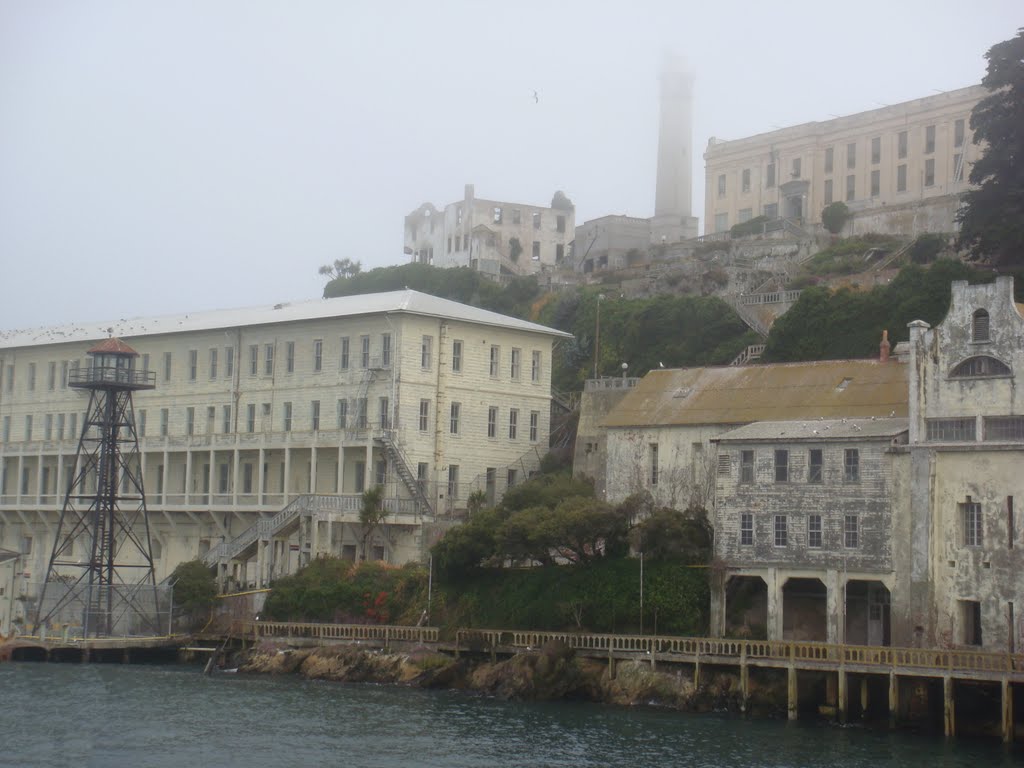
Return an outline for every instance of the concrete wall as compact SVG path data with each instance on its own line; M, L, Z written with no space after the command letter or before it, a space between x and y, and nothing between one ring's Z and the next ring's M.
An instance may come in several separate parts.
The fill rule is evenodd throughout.
M607 429L601 425L603 419L636 383L637 379L600 379L588 381L580 401L580 414L578 423L573 462L573 475L577 478L588 478L593 480L597 497L603 499L607 493Z

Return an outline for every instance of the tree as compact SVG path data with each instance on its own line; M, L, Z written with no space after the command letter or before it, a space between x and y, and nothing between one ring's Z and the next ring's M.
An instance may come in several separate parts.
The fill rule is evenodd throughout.
M361 273L361 262L346 259L337 259L331 264L321 266L318 271L319 275L328 277L330 280L343 279L349 279Z
M359 515L359 519L362 530L361 543L361 557L363 561L367 560L367 547L370 537L375 529L382 524L386 516L383 506L383 500L384 486L378 485L364 491L362 495L362 504Z
M570 211L574 210L574 205L571 200L563 191L559 190L554 193L551 203L551 209Z
M823 209L821 217L823 226L833 235L838 235L850 217L850 213L849 209L843 201L836 201L827 206Z
M986 53L987 72L981 83L991 92L973 108L970 120L974 143L986 145L982 155L972 167L968 181L976 187L964 193L958 219L961 225L959 242L976 260L1018 265L1024 262L1024 28L1020 28L1016 37L996 44Z
M712 530L707 518L707 511L702 506L691 506L684 512L665 507L657 509L632 530L633 547L652 559L674 559L690 564L701 564L709 561L712 549Z
M173 586L173 597L175 606L193 622L204 616L217 594L216 582L211 568L198 559L180 563L174 570L171 576L171 582Z

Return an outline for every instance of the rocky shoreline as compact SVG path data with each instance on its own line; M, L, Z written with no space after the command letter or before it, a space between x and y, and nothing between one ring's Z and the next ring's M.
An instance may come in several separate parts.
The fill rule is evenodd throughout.
M308 679L355 683L365 682L425 688L460 689L510 700L539 701L576 700L627 706L650 706L690 712L741 711L740 681L737 675L719 671L702 674L701 685L695 689L691 675L675 668L656 669L646 660L616 662L613 676L605 662L576 656L572 649L557 642L495 662L476 657L455 659L422 646L403 651L386 651L353 645L336 645L313 648L298 648L266 641L236 656L239 672L271 675L296 674ZM759 717L786 717L785 683L781 685L757 686L750 691L746 712Z

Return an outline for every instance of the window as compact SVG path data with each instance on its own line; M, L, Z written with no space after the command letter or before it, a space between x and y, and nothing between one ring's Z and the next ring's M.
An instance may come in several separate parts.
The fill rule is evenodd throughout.
M248 462L242 465L243 472L242 491L243 494L251 494L253 491L253 486L254 468L252 463Z
M540 241L532 241L532 251L531 256L532 260L537 261L540 259Z
M69 436L73 439L79 437L77 433L77 413L73 413L69 415ZM166 428L163 433L166 435Z
M6 392L13 392L15 373L15 369L14 365L7 365L6 388ZM76 371L77 369L77 361L75 361L76 365Z
M566 218L562 215L558 215L556 218L556 231L563 234L566 230Z
M360 367L367 370L370 366L370 337L367 335L362 335L360 339L361 344L360 361Z
M424 432L428 430L429 425L430 399L421 399L419 403L419 410L418 425L419 431Z
M849 143L846 148L847 162L847 168L852 169L856 167L856 150L857 148L856 143Z
M565 245L558 243L555 247L555 255L556 263L561 263L564 257L565 249Z
M517 482L517 478L518 474L516 469L507 469L506 483L507 489L515 486Z
M56 388L56 363L51 361L48 365L47 387L49 391L54 391Z
M167 436L169 427L169 409L163 408L160 412L160 436ZM72 415L74 419L75 414Z
M450 253L452 252L452 238L450 235L447 239L447 252Z
M541 212L533 212L532 217L533 229L537 230L541 229Z
M225 348L225 374L227 378L233 377L234 369L234 346L229 346Z
M264 373L268 376L272 376L274 372L274 344L265 344L264 349Z
M789 454L788 450L782 449L778 449L774 451L774 470L775 482L788 482L789 478Z
M520 376L521 358L521 350L517 348L513 348L511 351L510 366L510 378L513 380L518 380Z
M740 483L748 484L754 482L754 450L744 450L740 452Z
M246 416L246 430L249 434L255 432L256 420L256 405L251 403L247 405Z
M792 166L791 177L798 180L801 176L802 166L802 158L794 158L792 162Z
M491 377L496 377L499 375L500 355L500 347L493 345L490 348L490 356L489 373Z
M819 484L823 482L823 453L821 449L809 449L808 474L808 483Z
M497 430L498 411L497 407L492 406L488 408L487 437L490 438L495 438Z
M337 400L336 414L337 428L340 429L347 429L348 400L343 398Z
M963 169L962 154L954 154L953 159L953 181L958 182L963 180Z
M933 125L925 127L925 153L928 154L935 152L935 145L936 127Z
M229 466L227 463L218 465L218 494L226 494L230 492L230 471Z
M207 406L207 416L205 434L212 434L215 432L216 406Z
M902 131L898 133L898 159L905 159L908 155L908 131Z
M322 371L323 347L323 341L319 339L313 341L313 371L318 373Z
M859 449L844 449L844 482L859 482L860 478L859 467Z
M531 411L530 415L529 432L529 438L530 442L538 442L539 422L539 411Z
M390 429L391 425L389 402L389 397L379 397L379 425L381 429Z
M463 219L463 210L461 206L456 207L456 224L461 226Z
M426 370L432 368L432 336L423 336L421 340L421 368Z
M376 485L385 485L387 480L387 460L380 460L376 462L376 470L375 479ZM374 559L383 559L382 548L381 550L381 554Z
M189 350L189 381L197 381L198 361L198 350Z
M258 345L249 345L249 367L251 376L256 376L258 373Z
M1024 416L1007 416L1003 417L984 417L983 421L984 435L984 441L1013 441L1017 442L1024 441Z
M25 440L29 442L32 438L33 424L33 415L26 415L24 423L25 423Z
M186 435L194 435L195 419L195 407L188 407L186 410Z
M368 400L365 396L356 400L356 429L366 429L368 424Z
M788 545L788 517L785 515L776 515L774 518L774 546L779 547L784 547Z
M65 437L65 423L66 419L65 414L62 413L57 415L57 438L63 440ZM145 409L140 411L139 428L139 432L140 436L145 436L145 419L146 413Z
M766 179L766 188L774 188L776 183L775 176L775 164L772 162L767 164L765 177Z
M960 601L961 617L962 637L964 645L982 646L982 630L981 605L979 601L967 600Z
M958 119L954 121L954 147L960 147L964 144L965 132L965 119Z
M453 341L451 366L451 370L457 373L462 371L463 342L460 340Z
M456 402L452 402L450 406L450 433L455 435L459 434L461 407L460 403Z
M872 170L870 178L870 195L877 198L880 194L880 170Z
M283 403L283 431L288 432L292 431L292 404L289 400Z
M763 215L767 218L771 220L778 218L778 203L770 203L763 206Z
M730 454L722 453L717 456L717 476L727 477L731 475L732 462L732 458Z
M540 382L541 372L541 352L537 350L532 351L531 366L531 381L535 383Z
M981 507L980 503L974 502L969 495L965 502L959 504L962 526L964 546L978 547L982 546L983 538Z
M846 201L851 201L855 199L855 175L847 175L846 180Z
M934 158L930 158L925 161L924 182L924 186L927 187L934 186L935 182L935 162Z
M232 432L232 422L231 418L232 410L230 405L222 405L222 434L228 434Z
M52 440L53 428L53 419L52 414L45 414L44 419L44 440Z
M826 179L824 182L824 205L830 205L833 201L833 179Z
M973 313L972 320L972 342L986 342L990 340L990 318L988 312L983 309L978 309Z
M513 225L521 225L521 209L513 209Z
M391 344L392 338L390 333L383 333L381 339L381 363L382 367L387 368L391 366L391 355L392 349Z
M29 363L28 376L28 389L31 391L35 389L36 377L36 365L33 361L33 363Z
M834 166L834 147L829 147L825 149L824 164L824 172L827 174L833 172Z
M11 424L11 416L4 416L3 420L2 439L4 443L10 442Z
M822 516L817 514L813 514L808 516L808 547L813 548L821 548L823 543L822 538Z
M726 174L720 174L717 178L717 193L719 198L725 197L727 188L726 181Z
M743 169L741 173L741 191L744 193L749 193L751 188L751 173L750 169Z
M355 461L355 493L361 493L365 491L366 471L366 463L363 461Z
M935 419L926 419L926 440L931 441L956 442L976 440L976 420L971 416L970 418Z
M848 549L856 549L859 545L859 517L855 514L846 514L844 517L844 547Z
M448 488L447 488L449 499L457 499L459 490L458 486L459 474L459 465L449 465L448 474Z
M311 403L311 427L312 431L319 431L320 427L320 400L313 400Z
M740 546L752 546L754 542L754 527L753 514L748 512L740 514Z
M510 440L518 439L517 438L518 415L519 411L518 409L509 409L509 425L508 436Z
M871 139L871 164L879 164L881 157L881 137L876 137Z
M903 192L907 191L907 167L905 164L897 165L897 192Z
M729 229L728 218L728 212L723 212L715 214L715 232L718 233L724 232Z
M502 212L502 208L495 206L492 211L492 222L496 224L501 224L503 216Z
M994 376L1007 376L1011 373L1010 369L1006 364L995 358L983 355L969 358L957 365L950 374L951 377L959 378Z
M349 367L349 337L342 337L340 340L340 345L339 368L346 371Z
M659 474L659 461L658 456L659 448L657 443L651 443L649 446L649 467L650 471L649 476L651 486L657 486Z
M422 492L426 494L427 488L429 467L427 463L423 462L419 462L417 466L417 484Z

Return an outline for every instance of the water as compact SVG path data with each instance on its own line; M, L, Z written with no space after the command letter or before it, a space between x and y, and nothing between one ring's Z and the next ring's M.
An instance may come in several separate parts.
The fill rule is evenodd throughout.
M462 692L304 681L296 677L204 676L192 666L67 665L18 662L0 665L0 762L1 766L176 768L183 766L274 766L331 766L388 768L392 766L503 767L689 766L778 767L926 765L931 768L1015 765L1023 758L1020 748L1006 748L997 743L952 741L908 734L810 724L761 721L571 703L532 704L503 702Z

